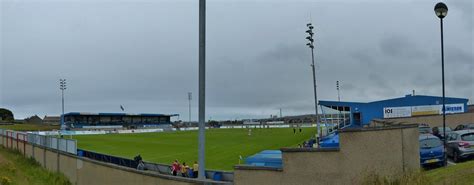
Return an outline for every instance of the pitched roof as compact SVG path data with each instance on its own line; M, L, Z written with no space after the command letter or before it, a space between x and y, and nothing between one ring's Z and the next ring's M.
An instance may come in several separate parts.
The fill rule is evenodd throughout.
M44 116L43 121L59 121L60 120L60 116L46 116L48 115Z

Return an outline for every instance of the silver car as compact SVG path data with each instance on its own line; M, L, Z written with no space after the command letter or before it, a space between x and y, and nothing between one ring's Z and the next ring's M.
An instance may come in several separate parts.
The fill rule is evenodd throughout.
M455 162L457 162L461 159L469 157L474 156L474 130L461 130L457 131L451 132L447 135L447 156L452 157Z

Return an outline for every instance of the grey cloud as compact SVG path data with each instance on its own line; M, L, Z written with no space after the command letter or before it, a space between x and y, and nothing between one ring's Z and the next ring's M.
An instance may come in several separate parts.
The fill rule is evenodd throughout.
M418 59L423 58L427 55L421 50L420 50L416 43L412 42L410 38L403 36L395 34L391 34L391 36L388 36L382 40L381 39L380 46L381 52L387 56L400 58L401 59L412 59L414 58ZM404 61L399 61L402 62Z
M473 31L474 19L474 5L473 1L469 0L451 0L447 2L449 5L453 5L456 9L461 11L463 16L461 20L465 21L465 28L470 31L472 32Z
M366 51L358 50L360 51L353 52L352 55L353 58L361 62L362 63L366 64L366 66L371 66L375 64L376 62L375 63L374 58L369 54L373 54L375 51L371 50L373 51L368 50Z
M284 44L278 44L275 48L260 55L257 59L258 61L265 62L272 64L276 62L283 62L289 64L293 63L294 62L299 62L299 63L308 61L310 52L309 48L305 47L303 47L304 41L303 39L300 47L296 46L291 46Z
M465 49L464 49L452 47L446 49L446 60L458 65L472 65L474 62L474 52L472 46ZM466 50L470 50L470 53L465 51Z
M337 100L336 80L341 81L341 95L343 101L371 101L402 96L414 89L423 94L439 95L440 89L438 32L432 30L439 28L433 17L432 2L418 2L356 3L342 2L282 1L278 3L246 1L235 1L229 2L209 1L207 27L207 114L215 119L230 119L250 117L267 117L282 108L285 115L294 114L308 114L314 112L310 50L306 46L305 31L310 11L317 31L315 54L317 70L318 96L320 100ZM11 108L20 118L34 114L58 114L60 110L58 78L67 78L66 111L111 112L119 111L119 105L123 104L128 112L151 112L178 113L187 118L187 92L193 92L192 108L193 120L197 119L198 46L197 23L197 3L193 1L99 2L91 1L86 3L46 1L40 3L1 1L0 54L0 106ZM448 81L453 95L474 99L472 88L465 84L472 83L473 71L472 56L472 31L460 28L466 24L464 15L454 13L467 8L454 5L450 9L449 26L446 36L457 49L446 49ZM363 9L368 11L357 12L358 21L354 21L354 10ZM400 12L411 19L399 19ZM402 10L392 7L409 7Z

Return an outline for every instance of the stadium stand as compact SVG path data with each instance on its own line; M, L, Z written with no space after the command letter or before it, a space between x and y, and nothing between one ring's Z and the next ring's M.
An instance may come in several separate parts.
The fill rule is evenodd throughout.
M115 113L89 113L71 112L63 115L64 117L64 123L67 129L72 130L113 130L128 129L151 128L160 128L164 130L168 130L172 128L171 123L171 117L179 115L177 114L137 114Z

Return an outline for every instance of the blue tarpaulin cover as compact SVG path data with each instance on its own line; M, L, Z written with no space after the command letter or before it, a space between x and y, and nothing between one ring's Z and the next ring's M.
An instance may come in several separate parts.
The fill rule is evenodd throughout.
M258 166L275 167L281 168L282 166L282 152L279 150L264 150L264 151L248 157L246 158L245 163L248 165Z
M324 137L323 137L321 141L320 142L320 147L323 148L338 148L339 146L339 136L337 132L336 132Z

